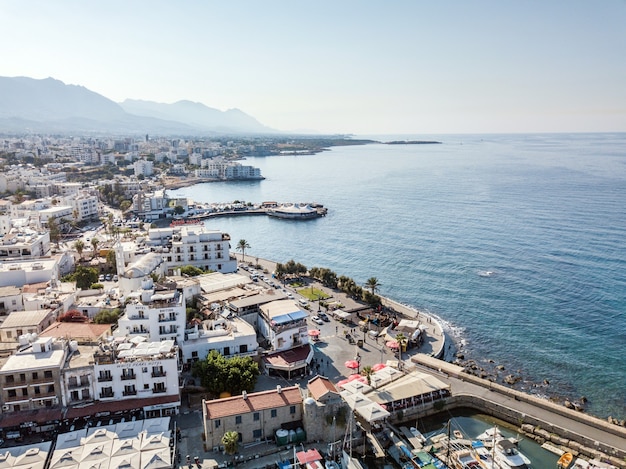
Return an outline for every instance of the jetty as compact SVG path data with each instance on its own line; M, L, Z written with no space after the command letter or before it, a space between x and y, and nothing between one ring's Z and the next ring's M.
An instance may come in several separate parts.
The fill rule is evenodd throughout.
M217 217L250 216L265 215L277 218L292 220L308 220L323 217L328 213L328 209L322 205L314 202L310 203L285 203L265 202L262 204L249 206L241 204L233 204L233 206L226 204L219 204L207 209L202 210L191 216L184 218L183 220L191 223Z

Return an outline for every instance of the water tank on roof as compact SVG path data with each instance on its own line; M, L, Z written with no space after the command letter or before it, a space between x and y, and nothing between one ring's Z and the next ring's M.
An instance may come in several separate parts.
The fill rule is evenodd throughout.
M24 334L26 335L20 335L18 338L18 342L20 346L28 345L29 343L29 334Z
M286 445L289 441L289 434L288 430L280 429L276 431L276 442L279 446Z
M78 350L78 342L76 341L70 341L69 347L71 352L76 352L74 351Z
M30 342L35 342L37 340L38 336L36 333L31 333L30 332L29 337Z

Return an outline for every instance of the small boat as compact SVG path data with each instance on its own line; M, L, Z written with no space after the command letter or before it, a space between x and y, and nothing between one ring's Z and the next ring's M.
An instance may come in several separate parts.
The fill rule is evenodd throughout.
M461 431L459 430L455 430L454 429L453 434L456 439L463 439L464 437Z
M494 459L497 465L503 469L529 469L530 467L528 458L527 458L520 453L514 444L508 439L502 439L496 442L494 454Z
M573 454L568 452L564 452L561 456L557 462L557 468L560 469L566 469L569 467L573 460Z
M409 432L423 444L425 444L427 440L425 436L415 427L410 427Z

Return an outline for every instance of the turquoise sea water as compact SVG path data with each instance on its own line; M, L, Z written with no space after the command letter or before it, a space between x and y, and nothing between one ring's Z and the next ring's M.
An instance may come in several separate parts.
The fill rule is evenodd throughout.
M308 266L327 267L360 283L375 275L381 284L380 294L435 314L444 320L464 355L489 367L489 359L524 377L523 388L539 394L589 398L588 410L598 416L626 417L626 134L604 134L419 136L444 142L440 145L372 145L334 148L316 155L249 158L246 163L261 168L266 181L204 184L169 192L170 196L187 196L199 202L251 201L320 202L330 209L327 217L302 223L261 217L218 218L206 222L208 227L229 232L235 244L242 237L252 246L246 254L283 262L293 259Z

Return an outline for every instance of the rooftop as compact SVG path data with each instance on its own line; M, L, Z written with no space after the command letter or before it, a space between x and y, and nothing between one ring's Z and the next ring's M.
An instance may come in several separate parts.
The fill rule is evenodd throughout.
M209 419L221 418L229 416L293 405L297 405L301 404L303 399L299 386L283 388L277 385L277 389L273 390L248 394L244 397L243 395L222 399L218 399L205 402L207 413Z
M9 314L0 327L4 329L34 326L38 325L43 321L51 314L51 310L35 310L31 311L14 311Z

